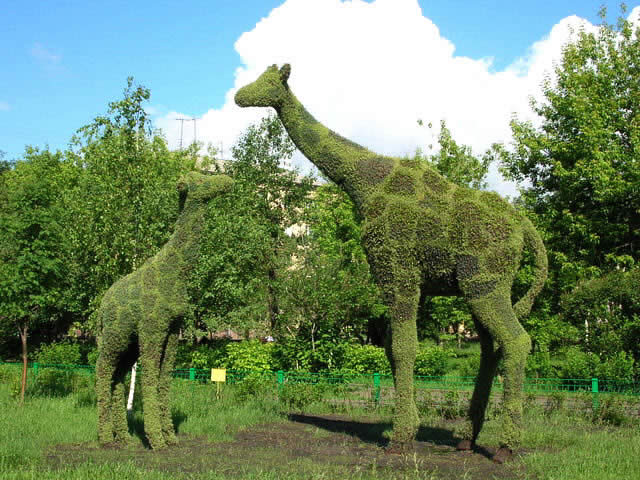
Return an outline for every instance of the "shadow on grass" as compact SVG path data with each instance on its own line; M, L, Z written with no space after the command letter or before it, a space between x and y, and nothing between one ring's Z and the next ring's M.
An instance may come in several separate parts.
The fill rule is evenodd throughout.
M391 430L392 424L388 422L363 422L328 418L319 416L314 416L298 414L290 414L288 417L290 421L312 425L325 430L338 433L344 433L356 437L365 442L375 444L381 447L386 447L390 441L383 433ZM429 442L434 444L455 447L460 439L454 436L452 430L435 427L429 427L421 426L415 439L422 442Z
M150 445L145 434L143 415L141 411L135 411L127 415L128 426L129 434L134 435L138 438L146 449L150 449ZM173 408L171 413L173 426L175 433L178 434L180 426L187 419L187 415L180 410L173 410Z
M181 425L181 424L185 422L188 416L186 413L178 409L172 409L171 413L173 426L176 433L177 434L179 433L179 429Z

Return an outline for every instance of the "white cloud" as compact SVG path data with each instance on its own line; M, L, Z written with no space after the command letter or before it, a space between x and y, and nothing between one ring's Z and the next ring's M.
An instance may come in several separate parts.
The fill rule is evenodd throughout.
M470 145L478 155L495 142L508 142L511 137L509 122L515 112L521 119L534 119L529 107L529 96L540 97L539 90L545 74L552 72L553 63L559 60L562 47L579 28L594 29L591 23L574 16L565 18L552 28L548 36L533 44L527 53L503 71L493 71L490 59L474 59L455 55L455 45L440 34L438 27L423 15L417 0L379 0L369 3L359 0L288 0L258 23L252 31L244 33L234 45L244 65L235 71L235 86L227 92L224 105L219 109L211 109L197 121L197 139L223 145L226 157L239 133L249 124L267 113L266 109L241 109L234 104L233 97L238 88L256 79L269 64L291 63L292 71L289 83L298 98L317 119L335 131L377 152L392 155L408 154L431 143L437 133L417 125L417 118L438 125L441 119L445 119L456 141ZM172 112L156 120L156 125L163 129L172 147L178 146L181 123L173 119L185 114ZM516 193L514 185L503 182L495 168L490 172L490 187L503 194L512 195ZM189 143L193 138L192 123L184 122L183 143ZM293 161L305 169L309 168L307 161L300 156ZM633 15L640 16L640 9L635 9Z
M640 6L638 6L633 9L627 19L635 25L640 25Z
M0 111L9 111L11 107L10 106L7 102L1 101L0 102Z
M53 78L66 75L68 72L62 62L62 55L56 52L40 43L36 42L33 45L30 50L30 55L34 58L36 63L44 74L49 77Z
M35 58L40 62L44 64L51 65L56 65L60 63L62 58L61 55L55 53L50 50L40 43L36 42L32 47L30 51L31 55Z

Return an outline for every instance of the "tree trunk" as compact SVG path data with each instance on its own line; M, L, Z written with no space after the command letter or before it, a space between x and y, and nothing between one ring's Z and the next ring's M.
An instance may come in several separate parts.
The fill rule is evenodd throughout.
M21 384L20 401L20 405L24 405L24 400L26 388L27 376L28 358L27 345L28 323L23 323L25 324L19 325L19 332L21 340L22 349L23 367Z
M278 323L279 309L277 297L275 289L276 275L275 268L270 268L268 274L268 296L267 300L268 304L268 314L271 330L272 331L276 328Z

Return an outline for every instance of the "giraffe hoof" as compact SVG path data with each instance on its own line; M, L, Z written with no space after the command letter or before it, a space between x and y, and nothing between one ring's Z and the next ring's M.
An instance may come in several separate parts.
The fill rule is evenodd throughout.
M470 440L466 439L462 439L458 444L457 443L456 450L461 451L468 451L473 450L474 446L474 443Z
M493 462L497 464L503 464L509 460L510 460L513 455L513 453L511 449L507 447L502 447L498 449L498 450L495 454L492 459Z

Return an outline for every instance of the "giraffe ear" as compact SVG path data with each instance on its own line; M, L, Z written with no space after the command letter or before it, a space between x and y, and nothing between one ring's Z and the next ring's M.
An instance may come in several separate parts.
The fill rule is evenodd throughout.
M290 76L291 68L290 63L289 65L288 63L283 65L283 66L280 70L280 77L283 83L287 83L289 76Z

